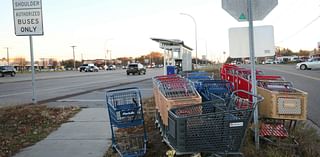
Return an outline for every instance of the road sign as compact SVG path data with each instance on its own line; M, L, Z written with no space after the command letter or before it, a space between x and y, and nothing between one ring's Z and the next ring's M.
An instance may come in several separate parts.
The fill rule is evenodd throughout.
M42 35L43 35L42 5L42 0L13 0L13 12L14 16L15 34L18 36Z
M247 0L222 0L222 8L225 10L232 16L237 20L240 22L244 21L248 21L248 13ZM263 20L266 15L278 4L278 0L252 0L252 20L255 21Z
M274 36L274 31L273 26L269 25L265 25L267 26L258 26L254 27L254 47L255 57L260 57L273 56L275 55ZM230 57L235 58L241 58L250 57L249 41L248 30L249 32L248 27L237 27L233 28L229 28L229 49Z

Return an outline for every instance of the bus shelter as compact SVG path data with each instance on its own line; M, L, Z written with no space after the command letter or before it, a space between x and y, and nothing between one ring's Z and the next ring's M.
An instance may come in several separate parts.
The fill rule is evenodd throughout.
M167 74L167 66L175 66L178 72L181 71L191 71L192 69L192 51L193 49L185 45L183 41L182 40L174 39L165 39L155 38L151 38L151 40L158 42L161 49L163 49L164 57L164 74Z

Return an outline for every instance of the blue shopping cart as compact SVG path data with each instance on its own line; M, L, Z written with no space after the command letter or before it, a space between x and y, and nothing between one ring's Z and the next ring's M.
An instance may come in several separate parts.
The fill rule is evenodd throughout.
M123 89L111 90L106 92L106 106L108 110L110 122L111 131L112 135L112 148L119 153L120 157L138 157L142 156L146 153L147 135L144 120L142 103L141 94L138 88L125 88ZM116 128L121 129L121 136L115 130Z

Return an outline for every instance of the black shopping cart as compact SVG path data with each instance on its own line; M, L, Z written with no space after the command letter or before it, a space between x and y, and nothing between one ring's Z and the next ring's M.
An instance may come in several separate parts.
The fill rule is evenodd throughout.
M111 90L106 92L106 105L108 110L110 122L111 131L112 135L112 148L119 153L121 157L136 157L143 156L146 152L147 136L144 121L143 110L142 105L141 94L138 88L127 88L123 89ZM119 131L115 131L116 127Z
M218 154L222 155L231 154L238 154L243 155L240 151L247 128L257 104L263 100L263 98L241 90L242 91L234 91L228 104L223 104L226 102L220 99L195 105L171 109L169 112L169 122L167 135L164 141L179 154L190 154L198 152ZM237 95L243 92L257 98L257 102L254 103L247 99L243 99ZM240 106L245 106L245 108ZM227 107L220 107L225 106Z

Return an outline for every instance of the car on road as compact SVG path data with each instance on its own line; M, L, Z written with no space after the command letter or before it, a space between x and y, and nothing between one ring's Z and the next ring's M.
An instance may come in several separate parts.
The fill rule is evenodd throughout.
M87 68L86 66L85 72L98 72L99 70L100 69L96 66L88 66Z
M90 66L94 66L94 64L83 64L79 67L79 71L82 72L88 72L86 71Z
M146 73L146 69L142 64L138 63L130 63L128 66L126 71L127 75L130 75L131 72L134 76L134 74L138 74L141 75L141 74L145 75Z
M11 75L9 76L14 77L16 75L16 71L14 67L12 66L0 66L0 71L1 77L4 77L6 75Z
M276 62L272 59L268 59L265 61L261 63L263 64L276 64Z
M320 58L313 58L309 59L309 60L305 62L301 62L296 64L296 69L304 70L319 69L320 69Z
M105 69L108 70L116 70L116 66L114 65L110 65Z

